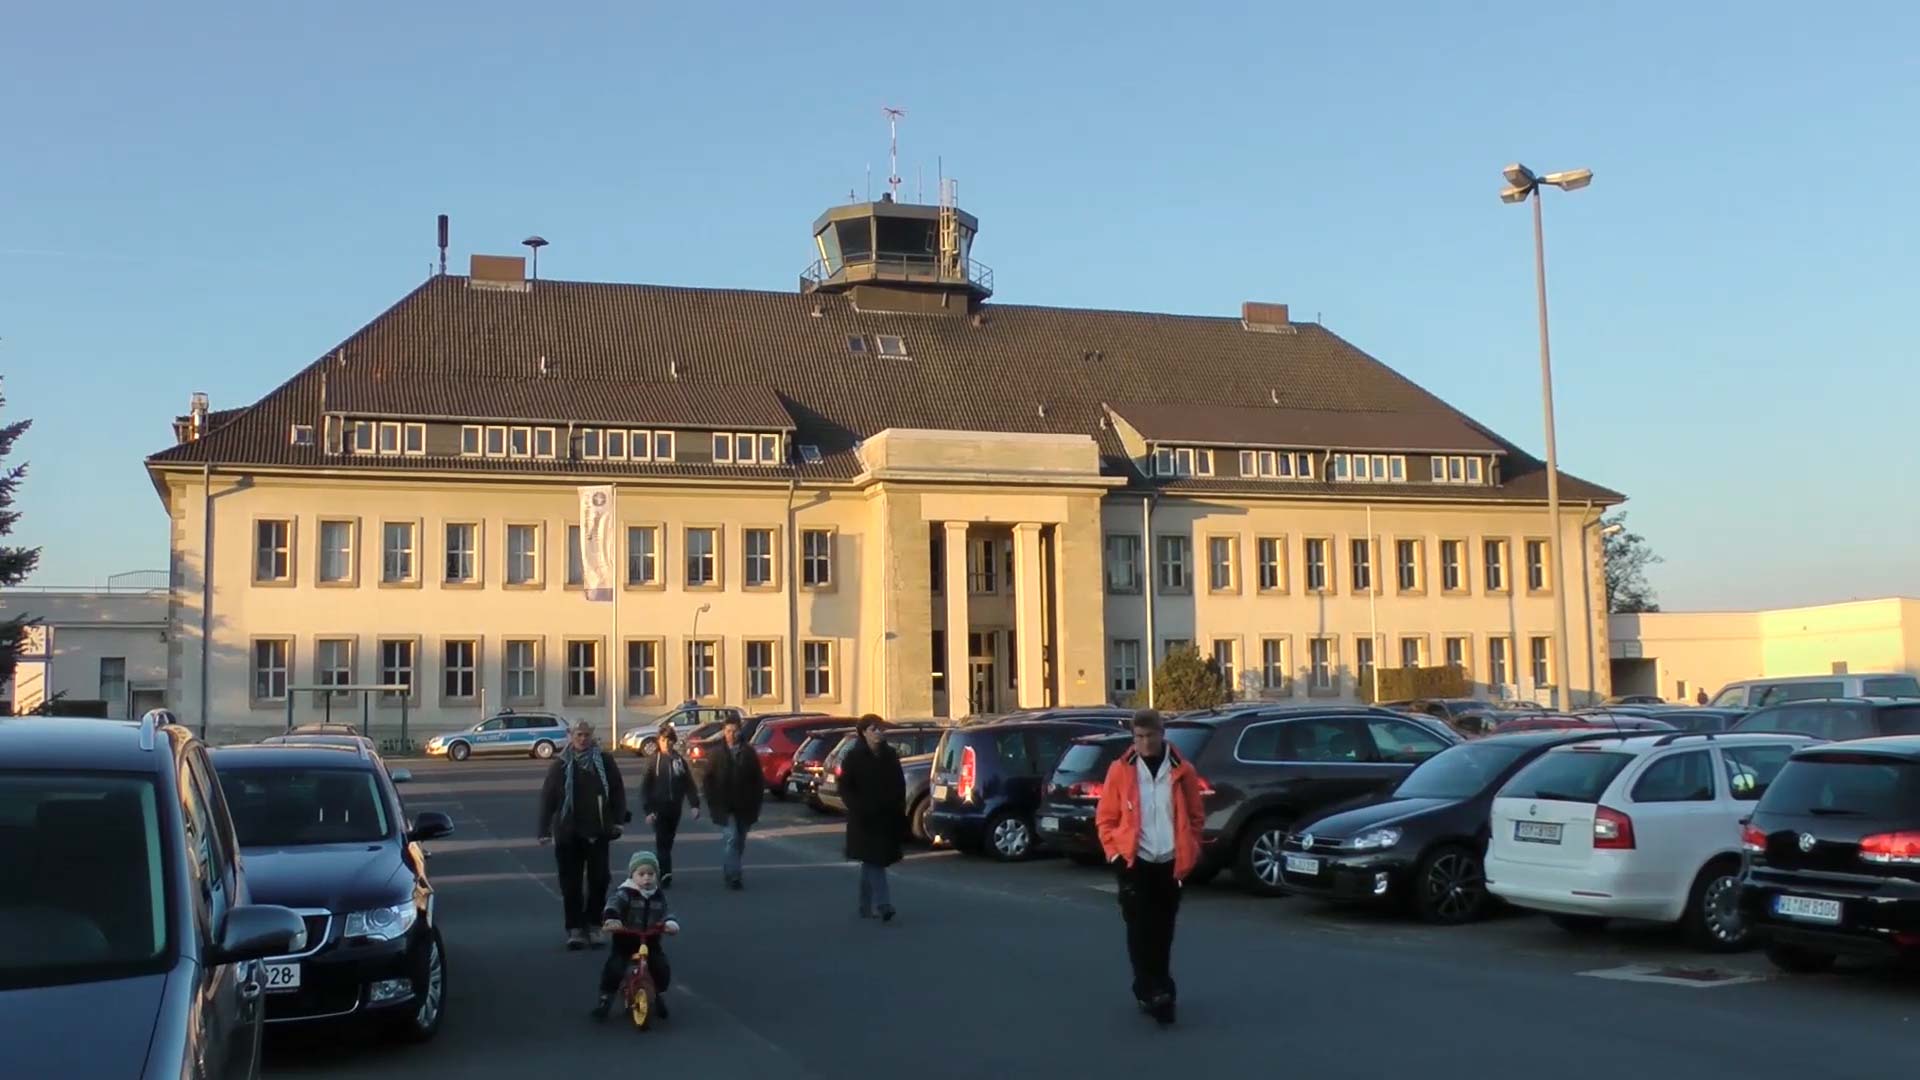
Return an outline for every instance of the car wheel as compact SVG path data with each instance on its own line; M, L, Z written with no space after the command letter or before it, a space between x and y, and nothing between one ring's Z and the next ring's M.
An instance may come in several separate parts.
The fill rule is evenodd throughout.
M555 745L551 742L544 739L535 744L532 750L533 757L543 760L551 758L555 752Z
M1284 863L1283 845L1289 831L1289 822L1279 817L1267 817L1255 821L1244 830L1238 848L1235 873L1242 886L1258 896L1277 896L1284 894L1282 871Z
M455 742L448 747L448 755L451 760L461 762L468 760L471 754L471 747L465 742Z
M1434 849L1422 859L1413 881L1415 912L1425 922L1440 925L1455 925L1477 920L1484 915L1487 903L1484 869L1479 855L1464 845L1448 844Z
M1548 914L1548 921L1568 933L1579 935L1595 934L1604 930L1610 923L1609 918L1594 916L1558 914Z
M1745 948L1751 943L1752 926L1738 907L1740 864L1731 860L1710 864L1701 872L1692 889L1683 925L1690 940L1696 947L1713 952L1734 952Z
M1006 862L1018 861L1029 856L1033 848L1033 828L1025 818L1017 814L1001 812L988 821L986 833L986 850L995 860Z
M437 930L431 930L428 937L427 954L418 1002L412 1013L397 1023L397 1033L408 1042L423 1042L430 1040L439 1030L444 1017L446 998L446 964L444 948Z
M927 816L930 810L930 798L923 796L914 803L908 817L910 834L915 841L922 844L928 844L932 841L927 829Z
M1817 974L1829 971L1834 965L1837 958L1834 954L1781 944L1770 944L1764 950L1767 958L1773 966L1784 972L1792 974Z

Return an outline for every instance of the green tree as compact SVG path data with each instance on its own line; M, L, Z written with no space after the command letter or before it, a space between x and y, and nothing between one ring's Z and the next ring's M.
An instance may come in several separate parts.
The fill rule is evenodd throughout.
M1153 698L1155 707L1166 712L1173 712L1214 707L1232 700L1233 694L1218 663L1210 658L1203 659L1195 647L1187 646L1171 650L1153 674ZM1146 705L1145 695L1137 695L1135 705Z
M1660 611L1654 590L1646 578L1646 569L1663 561L1652 549L1644 537L1625 528L1627 514L1623 512L1602 519L1602 527L1618 525L1621 531L1604 537L1604 557L1607 610L1611 613L1651 613Z
M33 616L22 614L0 623L0 685L11 681L29 627L37 622ZM0 545L0 587L14 586L25 580L36 567L40 554L40 549ZM27 473L25 463L9 467L0 466L0 537L10 535L20 516L12 507L18 485ZM30 426L32 421L24 419L0 426L0 464L9 456L15 443ZM0 410L5 406L4 394L0 394Z

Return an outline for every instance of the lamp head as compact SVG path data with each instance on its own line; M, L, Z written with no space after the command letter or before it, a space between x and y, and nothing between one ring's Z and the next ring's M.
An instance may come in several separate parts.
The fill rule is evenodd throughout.
M1522 164L1516 162L1506 166L1502 173L1512 186L1522 188L1529 188L1535 183L1537 178L1531 170Z
M1534 190L1531 186L1512 186L1503 190L1500 196L1503 202L1511 204L1524 202Z
M1566 191L1571 191L1586 187L1591 183L1593 174L1591 169L1578 169L1548 174L1540 178L1540 182L1554 186Z

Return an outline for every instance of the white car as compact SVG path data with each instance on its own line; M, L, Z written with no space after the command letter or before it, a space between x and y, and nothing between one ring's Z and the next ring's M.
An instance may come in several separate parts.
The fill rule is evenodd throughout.
M1556 924L1575 932L1597 930L1613 917L1683 924L1696 945L1715 951L1732 951L1748 945L1751 931L1738 908L1742 822L1794 750L1818 740L1792 734L1673 734L1591 740L1550 750L1513 777L1494 799L1485 872L1488 891L1515 906L1545 911Z

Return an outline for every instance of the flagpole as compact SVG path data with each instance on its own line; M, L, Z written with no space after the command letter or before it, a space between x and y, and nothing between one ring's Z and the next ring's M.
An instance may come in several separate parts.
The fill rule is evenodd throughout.
M618 695L619 683L614 676L618 669L618 658L622 656L618 632L619 595L621 591L620 568L610 564L616 560L610 558L608 567L610 594L610 629L606 668L605 689L607 694L612 745L617 753L619 745ZM618 519L617 486L610 484L608 514L605 526L609 531L602 548L617 556Z
M1368 586L1370 633L1370 647L1373 651L1372 678L1372 704L1379 705L1379 674L1382 661L1380 642L1377 627L1377 610L1376 599L1379 591L1378 576L1385 570L1375 546L1371 504L1366 505L1366 536L1364 541L1369 553L1370 572Z

